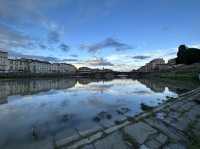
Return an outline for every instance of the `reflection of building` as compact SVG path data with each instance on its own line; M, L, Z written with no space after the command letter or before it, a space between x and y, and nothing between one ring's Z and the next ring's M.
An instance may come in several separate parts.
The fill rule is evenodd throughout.
M76 83L76 80L74 79L60 79L42 80L29 80L27 79L23 80L19 79L21 80L1 80L0 83L0 104L2 100L3 101L6 101L4 100L8 97L6 96L17 95L22 95L31 94L43 91L47 91L51 89L65 89L73 87Z
M8 70L8 53L6 52L0 51L0 72L4 72Z
M152 90L152 91L161 93L164 92L166 85L165 87L165 83L164 85L163 83L158 81L154 81L150 79L140 79L139 82L141 82L141 83L146 85L146 86Z
M153 91L156 92L163 92L165 89L166 86L170 91L175 92L179 94L179 93L183 93L185 92L196 88L199 87L199 83L197 82L183 80L179 80L163 79L156 78L158 79L154 79L150 78L152 79L139 79L138 81L145 85Z

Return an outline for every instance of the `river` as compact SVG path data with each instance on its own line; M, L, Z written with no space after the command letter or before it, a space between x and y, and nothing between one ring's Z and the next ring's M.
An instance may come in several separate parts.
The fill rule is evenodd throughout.
M101 126L106 127L113 124L122 119L124 115L135 115L142 112L148 107L158 106L169 99L172 99L182 93L195 88L200 84L177 81L138 79L140 80L130 79L96 80L86 79L88 78L76 79L68 78L70 79L35 79L31 80L27 79L11 80L0 80L0 149L32 149L39 148L43 149L48 147L52 142L75 134L79 134L84 131L88 130L92 128L97 129Z

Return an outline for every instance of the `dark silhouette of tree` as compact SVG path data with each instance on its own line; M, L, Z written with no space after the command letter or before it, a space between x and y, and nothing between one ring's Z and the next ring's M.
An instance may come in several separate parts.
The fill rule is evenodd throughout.
M189 48L185 45L180 45L178 49L177 57L176 62L178 64L187 64L187 65L195 63L200 62L200 49L194 48Z

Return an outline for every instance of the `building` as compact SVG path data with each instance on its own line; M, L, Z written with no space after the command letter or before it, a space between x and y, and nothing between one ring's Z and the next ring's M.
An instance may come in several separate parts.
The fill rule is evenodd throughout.
M7 72L8 68L8 53L6 52L0 51L0 72Z
M67 73L72 74L76 73L77 70L76 67L70 64L62 63L60 63L59 66L59 71L60 73L64 73L69 74Z
M158 71L159 69L158 65L160 65L165 64L165 63L164 59L160 58L156 59L155 59L146 64L137 70L140 72L147 72Z
M8 53L6 52L0 51L0 73L6 72L11 73L37 73L41 74L54 73L73 74L75 74L77 70L76 67L70 64L62 63L51 63L47 61L36 60L30 59L20 58L22 59L8 59Z
M54 73L58 73L59 71L59 63L54 63L52 64L51 65L51 72Z
M29 62L29 67L30 73L51 73L51 63L46 61L35 60L31 60L30 64Z
M11 72L21 72L26 73L30 71L29 68L29 64L31 61L30 59L26 59L22 58L23 59L8 59L8 71Z
M160 71L168 71L174 69L174 66L173 65L165 64L158 64L157 66L157 70Z

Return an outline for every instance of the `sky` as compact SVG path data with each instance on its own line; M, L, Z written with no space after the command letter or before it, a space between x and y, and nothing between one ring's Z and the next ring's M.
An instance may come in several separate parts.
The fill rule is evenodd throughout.
M129 71L140 67L154 58L163 58L166 60L176 57L177 49L180 44L185 44L194 47L200 47L200 13L199 8L200 4L200 0L0 0L0 49L8 52L10 57L17 58L21 57L45 60L53 62L64 62L72 64L78 67L107 68L122 71Z

